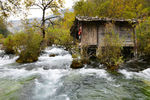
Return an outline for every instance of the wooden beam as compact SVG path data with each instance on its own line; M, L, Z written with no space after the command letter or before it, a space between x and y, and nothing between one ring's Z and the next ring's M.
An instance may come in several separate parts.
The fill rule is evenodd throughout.
M135 27L133 27L133 33L134 37L133 35L134 39L134 55L136 59L138 54L137 45L137 37L135 29Z

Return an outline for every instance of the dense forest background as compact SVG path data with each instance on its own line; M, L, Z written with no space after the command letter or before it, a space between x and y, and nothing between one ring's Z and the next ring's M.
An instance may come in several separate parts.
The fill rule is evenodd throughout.
M80 1L75 3L74 7L75 13L83 16L95 16L102 17L119 18L135 18L139 19L150 15L150 0L90 0L84 1L86 0L80 0Z

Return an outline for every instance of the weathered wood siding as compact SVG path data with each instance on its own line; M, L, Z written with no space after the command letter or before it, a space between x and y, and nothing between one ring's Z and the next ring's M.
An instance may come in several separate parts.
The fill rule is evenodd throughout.
M124 25L116 24L115 27L115 32L118 33L119 33L120 39L121 37L124 41L123 47L124 46L134 46L133 35L133 31L132 26Z
M97 28L96 24L92 22L88 23L84 22L86 23L82 23L82 35L81 44L84 45L97 45Z
M120 39L124 40L123 46L134 46L133 35L133 30L131 26L116 24L114 24L113 27L115 33L118 34L119 34ZM104 24L100 24L99 26L98 24L98 46L101 45L99 46L103 46L103 40L104 36L106 33L106 29Z
M106 33L106 29L105 24L107 23L91 22L82 22L82 32L81 45L92 45L103 46L103 40L104 36ZM117 24L113 24L113 28L115 33L118 33L121 39L125 41L124 42L123 46L134 46L133 35L133 31L132 26L128 25L129 24L125 24L115 23Z
M98 46L101 45L102 47L103 41L103 40L105 32L105 25L103 24L99 24L98 27Z

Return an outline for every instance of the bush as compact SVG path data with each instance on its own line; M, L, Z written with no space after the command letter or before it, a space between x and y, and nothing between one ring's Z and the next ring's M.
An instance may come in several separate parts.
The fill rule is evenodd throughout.
M18 56L19 54L19 60L18 58L17 62L22 63L28 63L33 62L38 60L38 57L40 53L40 44L42 40L42 38L39 34L31 33L29 34L28 34L26 38L27 38L26 41L23 42L23 44L17 46L18 49L19 47L19 50L17 50Z
M54 28L49 28L47 32L46 37L47 44L51 46L53 44L64 46L64 47L69 48L71 47L72 41L73 40L71 36L70 35L70 31L67 29L56 28L58 27Z
M4 39L4 37L1 33L0 35L0 44L2 44Z
M66 9L64 12L64 17L59 19L52 22L53 23L52 25L54 26L49 26L48 30L47 28L46 36L46 40L48 45L50 46L54 44L59 45L66 47L66 49L71 49L72 46L71 46L73 39L70 35L70 28L72 27L73 23L73 22L75 19L75 14L72 12L68 10L70 9Z
M38 60L38 57L40 53L40 44L42 40L42 37L38 34L34 33L34 30L31 30L27 31L27 33L21 32L22 33L18 33L14 35L10 36L9 37L5 39L4 45L6 53L9 49L9 51L13 51L15 54L19 56L19 58L17 60L18 63L28 63L33 62Z
M4 49L6 54L14 54L15 52L13 48L14 46L14 42L13 37L14 36L10 35L8 37L4 39L3 46Z
M150 17L148 18L144 21L139 24L136 29L137 33L138 46L138 50L141 55L150 56Z
M119 37L119 34L115 34L111 29L111 33L107 33L105 34L103 39L103 43L100 44L97 51L97 56L100 60L101 63L106 65L107 67L111 69L115 69L119 67L118 66L122 63L123 63L123 58L121 54L122 45L122 41Z
M5 37L6 37L10 34L11 34L7 28L7 24L5 19L3 19L0 15L0 34L1 34Z

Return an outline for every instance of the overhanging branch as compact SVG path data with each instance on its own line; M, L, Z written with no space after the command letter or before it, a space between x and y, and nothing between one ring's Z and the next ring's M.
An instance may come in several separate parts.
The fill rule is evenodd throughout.
M49 20L60 17L61 16L55 16L47 18L46 17L45 21Z
M46 8L54 1L52 0L50 1L46 4L44 8Z

